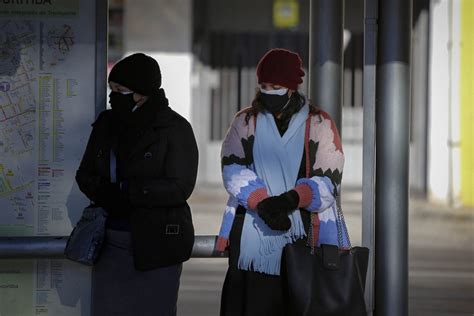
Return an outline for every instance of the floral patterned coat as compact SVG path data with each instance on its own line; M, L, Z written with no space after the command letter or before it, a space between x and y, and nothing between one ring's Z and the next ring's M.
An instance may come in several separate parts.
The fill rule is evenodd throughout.
M341 144L341 140L335 123L326 112L312 107L307 119L305 131L305 147L306 177L298 179L295 185L306 184L311 188L311 203L304 208L308 211L317 213L316 221L318 228L318 244L338 244L336 223L337 215L336 197L339 193L344 162L344 156ZM225 188L229 194L217 243L216 249L222 251L228 246L228 242L237 207L241 205L247 210L255 210L256 204L268 195L264 182L256 175L253 159L253 147L256 123L256 117L249 113L249 107L237 113L228 131L222 146L221 157L222 176ZM250 115L248 122L246 120L247 114Z

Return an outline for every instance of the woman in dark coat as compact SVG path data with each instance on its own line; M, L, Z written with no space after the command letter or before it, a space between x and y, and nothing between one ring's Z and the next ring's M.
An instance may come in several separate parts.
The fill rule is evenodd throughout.
M103 111L93 125L93 129L76 177L80 189L91 201L108 211L106 240L98 262L93 268L92 289L93 315L176 315L176 307L182 263L189 259L194 241L194 230L189 206L186 202L193 190L197 176L198 152L192 128L186 120L170 108L161 85L161 75L158 63L147 55L139 53L124 58L113 67L109 76L111 110Z
M298 91L304 75L301 59L298 54L284 49L272 49L262 57L257 67L259 88L251 107L244 109L236 115L223 142L221 155L223 182L229 196L216 248L222 251L229 248L229 266L222 291L221 316L287 316L284 283L280 273L283 249L287 245L295 242L310 243L314 246L321 244L338 244L338 235L336 227L336 198L340 189L344 158L337 126L327 113L310 105ZM342 247L347 247L348 241L344 239Z

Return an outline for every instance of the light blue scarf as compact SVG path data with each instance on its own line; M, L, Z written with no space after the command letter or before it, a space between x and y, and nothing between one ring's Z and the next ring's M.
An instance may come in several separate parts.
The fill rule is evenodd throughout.
M307 104L291 118L287 131L281 137L276 124L273 115L267 112L259 113L257 117L255 140L253 147L254 165L255 172L265 183L270 195L275 196L295 188L304 148L305 124L310 109ZM306 235L299 210L296 210L289 215L292 224L290 230L286 232L271 230L258 215L255 211L251 210L246 212L241 239L240 255L238 265L240 269L260 272L272 275L279 275L282 251L285 245Z

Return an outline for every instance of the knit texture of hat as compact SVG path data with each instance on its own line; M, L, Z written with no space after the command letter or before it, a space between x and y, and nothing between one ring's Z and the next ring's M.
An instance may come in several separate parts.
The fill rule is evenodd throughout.
M257 73L258 83L270 83L283 86L293 90L297 90L298 85L303 82L302 78L305 74L302 68L302 60L298 54L288 50L279 48L275 48L267 52L260 60L257 67Z
M150 95L155 91L159 89L161 85L161 72L157 61L151 57L142 53L137 53L126 57L121 60L114 65L110 72L108 80L119 84L143 95Z

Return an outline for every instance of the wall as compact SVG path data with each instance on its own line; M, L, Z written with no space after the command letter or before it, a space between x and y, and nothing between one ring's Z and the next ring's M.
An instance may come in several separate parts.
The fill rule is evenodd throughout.
M152 56L158 61L162 74L162 85L173 109L189 120L191 119L191 70L193 58L191 52L192 26L192 0L184 0L169 1L163 0L135 0L125 2L124 37L124 44L126 55L136 52L143 52Z

